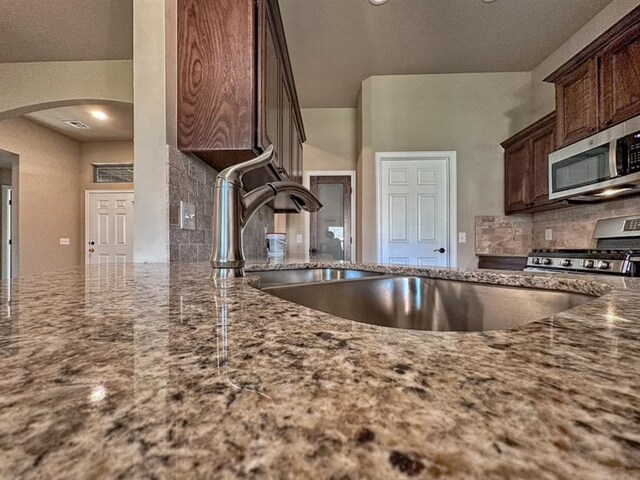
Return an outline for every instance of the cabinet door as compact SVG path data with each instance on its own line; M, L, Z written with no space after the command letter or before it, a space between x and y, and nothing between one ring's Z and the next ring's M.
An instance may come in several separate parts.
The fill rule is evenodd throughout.
M530 202L530 193L528 177L530 173L529 168L531 162L530 145L530 141L524 141L511 147L505 151L505 209L506 213L512 213L527 208Z
M282 166L279 153L281 149L279 131L279 104L281 69L281 63L276 46L273 22L267 9L262 5L263 10L262 15L263 34L262 39L262 61L261 110L261 148L266 149L269 145L274 145L274 164L278 167Z
M298 152L297 159L297 175L295 181L301 184L303 183L303 144L298 134L297 141L297 148Z
M280 155L282 171L287 177L291 178L291 163L292 157L291 153L292 147L292 107L291 98L284 78L282 78L281 83L281 144Z
M601 113L600 118L601 128L605 129L612 125L626 120L640 113L640 25L636 25L604 50L601 57Z
M299 161L298 138L298 131L296 122L294 114L292 108L291 129L291 169L289 173L289 176L291 180L298 182L299 168Z
M532 182L531 187L531 195L530 200L534 206L544 204L549 201L548 194L548 156L554 149L555 142L554 138L555 132L553 126L534 136L531 141L531 152L532 158L531 162L532 172L531 178Z
M598 131L598 82L597 59L592 58L562 79L556 85L557 129L557 142L559 147L565 146L590 135Z

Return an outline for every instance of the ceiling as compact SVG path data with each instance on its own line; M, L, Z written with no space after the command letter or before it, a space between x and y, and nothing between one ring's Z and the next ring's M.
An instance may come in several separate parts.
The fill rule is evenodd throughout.
M133 58L133 0L0 0L0 63L15 62L99 60L128 59Z
M125 103L110 103L105 104L75 105L43 110L27 114L25 117L39 124L80 142L95 141L133 140L133 105ZM91 128L87 130L75 128L64 123L70 120L78 120ZM102 111L109 117L105 120L98 120L92 115L91 111Z
M497 0L491 4L479 0L389 0L385 5L373 6L366 0L279 0L301 107L355 107L361 82L372 75L521 71L530 71L604 8L612 0Z

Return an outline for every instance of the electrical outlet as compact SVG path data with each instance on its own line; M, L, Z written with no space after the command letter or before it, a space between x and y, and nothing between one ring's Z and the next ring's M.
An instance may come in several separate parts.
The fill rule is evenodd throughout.
M60 238L59 240L59 244L62 245L70 245L70 239L68 238Z
M459 232L458 237L459 244L460 243L466 243L466 232Z
M196 214L195 205L185 202L180 201L180 228L188 230L196 230Z
M553 239L552 229L545 229L545 240L549 241Z

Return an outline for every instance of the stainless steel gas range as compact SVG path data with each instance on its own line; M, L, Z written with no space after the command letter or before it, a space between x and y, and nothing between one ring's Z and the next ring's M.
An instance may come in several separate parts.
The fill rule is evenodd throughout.
M594 233L594 237L597 241L596 249L561 249L535 250L529 254L525 271L553 272L595 274L626 276L640 276L640 216L631 216L603 220L599 220Z

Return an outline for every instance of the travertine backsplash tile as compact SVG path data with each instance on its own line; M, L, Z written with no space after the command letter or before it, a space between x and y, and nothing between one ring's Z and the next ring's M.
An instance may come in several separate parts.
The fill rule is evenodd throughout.
M526 256L532 248L532 224L530 216L475 216L475 247L477 255L510 256Z
M640 215L640 197L631 197L631 198L590 205L582 205L540 213L533 215L533 248L539 249L550 248L594 248L596 244L593 234L597 220L602 219L633 215ZM553 240L545 240L545 229L552 229Z
M186 262L197 261L209 261L212 243L213 189L217 172L197 157L186 154L169 146L168 180L169 188L170 260ZM273 210L265 205L252 217L244 231L244 243L245 255L248 260L259 261L266 260L266 243L264 239L264 229L273 230ZM179 210L181 200L195 205L196 211L196 230L185 230L180 228Z
M597 221L602 219L633 215L640 215L640 196L602 203L581 205L529 215L517 216L476 216L475 243L476 255L515 256L524 256L533 249L582 248L595 248L596 244L593 235ZM545 229L552 229L552 240L545 240Z

